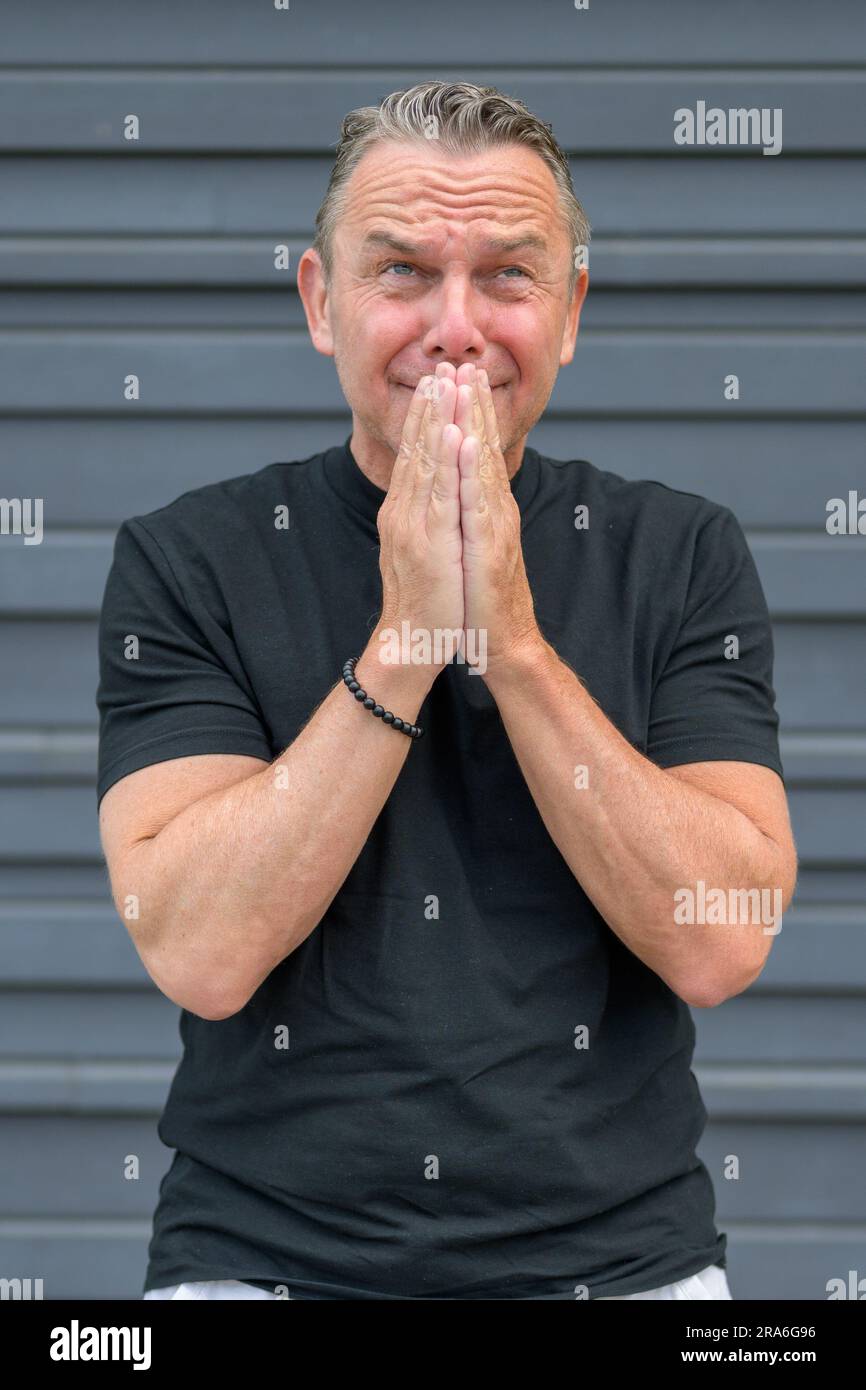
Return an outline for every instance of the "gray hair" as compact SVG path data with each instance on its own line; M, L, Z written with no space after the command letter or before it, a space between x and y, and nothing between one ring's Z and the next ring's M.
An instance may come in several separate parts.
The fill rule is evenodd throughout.
M385 139L408 142L433 138L451 153L472 154L515 143L532 147L552 171L571 244L571 267L568 290L569 298L577 277L578 248L589 246L590 224L574 192L567 157L553 135L551 126L537 118L519 99L509 97L492 87L481 87L468 82L450 82L431 80L389 95L378 105L351 110L344 119L328 186L317 216L314 246L321 260L326 284L330 282L333 269L334 230L345 203L347 181L369 147Z

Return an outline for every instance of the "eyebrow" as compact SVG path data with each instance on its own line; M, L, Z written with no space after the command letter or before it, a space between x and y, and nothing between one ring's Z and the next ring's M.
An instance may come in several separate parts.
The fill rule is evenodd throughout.
M543 238L532 232L515 238L491 238L482 243L481 251L491 254L506 254L523 249L547 251L547 243ZM384 230L376 230L367 234L362 245L362 252L383 246L404 255L420 257L428 253L425 248L403 240Z

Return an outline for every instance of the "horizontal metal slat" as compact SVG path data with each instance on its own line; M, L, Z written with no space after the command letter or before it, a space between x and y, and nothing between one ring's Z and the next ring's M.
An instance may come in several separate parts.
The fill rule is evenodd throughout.
M0 235L41 239L33 247L54 260L53 275L61 274L81 235L107 242L116 235L131 236L140 245L148 236L254 238L267 256L262 268L273 272L273 245L309 237L331 170L331 159L317 156L151 155L141 151L131 155L48 155L30 158L0 155ZM820 239L830 255L829 240L856 237L858 246L866 232L866 182L862 157L783 154L777 158L661 156L571 157L569 164L575 191L592 225L593 242L613 237L631 241L648 237L750 241L760 237ZM162 255L141 246L144 264ZM802 264L799 283L807 289L812 285L811 266L804 286Z
M813 1067L696 1065L694 1071L708 1111L718 1123L749 1119L764 1122L794 1121L826 1124L860 1122L866 1117L866 1067ZM0 1064L0 1113L36 1114L49 1110L58 1114L159 1114L175 1069L172 1064L147 1061L109 1062L27 1062L2 1060Z
M838 946L829 989L812 983L784 989L777 977L765 986L770 964L752 988L716 1009L695 1010L697 1032L696 1059L699 1066L786 1065L830 1066L857 1065L866 1055L866 933L862 924L846 933L823 931L811 949L795 940L796 931L786 920L770 954L795 956L795 965ZM2 965L10 954L0 916L0 1052L5 1062L121 1062L178 1060L181 1052L177 1007L154 987L140 962L123 985L107 980L104 967L96 980L58 983L69 955L86 950L86 934L78 931L73 917L66 931L69 939L57 964L42 966L42 978L22 984L20 963L6 976ZM116 918L111 930L125 936L126 925ZM261 1033L262 1051L272 1046L272 1036Z
M0 536L0 617L24 617L94 616L99 612L112 557L114 534L106 531L53 531L49 500L47 511L43 505L43 535L40 543L28 544L24 535ZM813 617L861 619L866 615L866 545L862 537L830 536L825 533L775 536L764 532L748 537L773 619ZM825 518L816 518L816 531Z
M122 150L133 159L139 150L309 154L332 146L347 111L374 103L382 93L383 75L346 72L339 75L293 70L258 72L125 72L120 103L117 73L0 70L0 150L21 153ZM684 158L733 151L762 156L761 139L783 152L864 152L866 141L862 112L866 99L866 76L860 71L821 70L813 65L808 71L654 70L559 70L538 74L526 69L488 70L484 82L520 99L552 125L564 150L587 153L668 153ZM680 109L696 112L696 103L725 112L725 146L703 144L706 125L700 124L700 143L679 146L673 139ZM754 130L744 122L742 133L729 111L752 110L771 112L765 136L758 115ZM408 69L387 74L387 90L407 88L418 78ZM124 140L126 113L135 113L140 123L139 141ZM461 80L463 73L442 69L441 80Z
M380 0L365 18L348 0L313 7L295 3L278 13L271 4L246 10L241 24L234 0L187 0L181 9L166 0L152 0L142 11L131 10L120 25L112 0L89 0L85 19L60 0L43 0L36 11L22 6L4 39L4 61L9 64L262 65L318 65L324 78L340 81L346 69L366 68L383 94L391 89L394 65L411 65L413 80L439 75L443 64L457 64L462 76L470 66L479 81L493 65L550 63L721 64L742 63L746 46L749 64L822 63L852 64L866 59L866 26L861 6L848 1L828 10L819 24L811 0L763 0L759 23L750 0L731 0L722 8L695 6L692 0L670 0L652 10L639 0L609 0L605 6L577 13L571 4L544 7L544 23L529 23L522 0L481 0L472 11L478 22L466 23L465 5L444 0L434 9L418 6L407 25L404 0Z
M51 1219L62 1223L89 1220L100 1224L149 1217L157 1201L159 1181L167 1165L167 1151L159 1141L151 1119L137 1116L55 1116L49 1114L8 1116L3 1119L4 1147L16 1160L5 1168L0 1202L0 1241L18 1213L39 1211L46 1191L52 1194ZM799 1226L851 1222L856 1225L862 1214L862 1173L866 1157L866 1129L861 1125L716 1123L711 1116L698 1150L710 1173L717 1196L717 1219L722 1226L795 1222ZM49 1218L29 1224L19 1219L14 1228L37 1234ZM128 1154L139 1159L139 1176L131 1181L126 1175ZM739 1177L729 1180L731 1155L739 1160ZM75 1183L67 1181L71 1172L77 1174Z
M128 516L145 514L195 487L257 470L276 460L301 460L345 440L352 432L351 418L345 404L321 419L302 413L260 417L70 416L11 416L1 422L0 495L42 497L52 527L115 527ZM631 479L651 478L731 507L745 528L793 528L810 531L825 524L827 499L864 487L863 421L740 417L691 419L572 415L546 412L529 437L529 444L552 459L588 459L597 467Z
M135 236L132 231L111 236L57 234L0 237L0 286L58 290L83 289L77 321L83 323L98 310L99 289L150 290L144 303L129 299L126 311L115 293L108 309L118 319L159 321L156 287L175 292L210 291L197 312L220 315L217 290L268 291L267 311L290 326L303 323L301 304L295 294L297 268L301 255L312 242L312 231L304 236ZM763 305L755 296L787 288L795 292L789 309L816 323L815 290L834 288L847 294L866 285L866 240L852 236L713 236L709 230L704 237L593 235L590 254L591 292L583 319L597 315L600 297L613 290L689 290L689 305L699 290L725 290L724 303L728 305L737 286L751 291L748 320L762 323L771 304L776 313L789 310L787 301ZM274 270L274 245L287 245L289 266L284 272ZM808 260L810 288L808 300L802 298L803 263ZM165 308L163 321L168 323L170 312L181 312L189 323L190 311ZM837 304L835 324L841 323L847 299ZM633 315L642 310L642 304L628 296ZM55 298L55 324L65 305ZM669 293L664 302L674 312Z
M23 329L0 333L0 413L89 414L105 412L126 420L157 413L229 415L304 412L339 414L345 404L331 360L316 353L305 334L258 330L239 333L143 330L51 331ZM866 333L851 331L816 336L810 333L716 332L710 337L696 331L644 332L626 329L596 331L579 336L573 371L560 373L549 400L548 413L618 413L646 417L673 414L682 417L769 415L826 416L864 413L862 380L866 367ZM724 400L725 380L732 373L740 378L740 400ZM140 399L125 400L126 377L138 376Z
M95 728L86 731L66 729L59 725L49 729L25 728L12 730L0 728L0 781L33 782L96 782L98 734ZM866 734L822 733L781 734L780 747L787 785L807 788L814 783L852 784L866 787ZM69 713L65 690L63 713ZM55 707L51 712L56 719L61 712ZM822 709L825 718L829 712L825 704ZM21 713L30 712L25 704Z

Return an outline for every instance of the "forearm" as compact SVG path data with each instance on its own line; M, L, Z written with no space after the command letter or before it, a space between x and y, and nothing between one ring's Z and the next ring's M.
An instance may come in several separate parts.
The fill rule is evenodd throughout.
M138 844L126 863L124 889L140 896L142 917L136 937L144 961L158 986L183 1007L204 999L215 1016L225 1016L243 1005L274 967L305 939L321 919L363 847L414 742L359 706L341 681L324 700L291 745L266 769L189 805L153 837ZM413 723L436 672L430 667L381 665L378 660L379 643L373 639L355 667L358 680L387 709Z
M603 918L629 949L689 1002L701 1003L739 991L759 972L771 941L760 923L749 922L733 927L697 923L686 926L675 920L675 892L694 888L700 878L708 886L730 889L778 888L782 881L780 847L735 807L673 777L641 755L615 728L575 675L545 643L487 679L529 789L553 841Z

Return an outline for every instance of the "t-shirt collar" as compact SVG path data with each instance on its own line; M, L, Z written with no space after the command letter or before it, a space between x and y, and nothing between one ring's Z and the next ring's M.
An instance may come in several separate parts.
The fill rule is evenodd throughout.
M342 443L326 451L323 462L325 476L330 487L342 500L367 521L375 523L377 514L386 496L386 492L370 480L357 463L350 449L351 434ZM522 463L511 480L511 490L523 517L536 492L539 479L539 454L533 449L525 445Z

